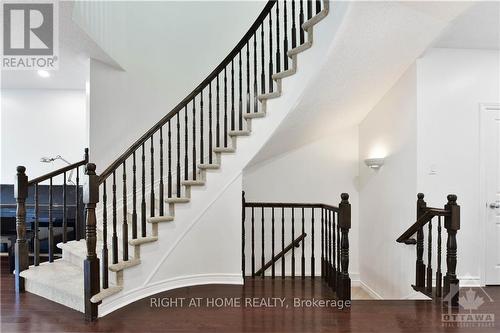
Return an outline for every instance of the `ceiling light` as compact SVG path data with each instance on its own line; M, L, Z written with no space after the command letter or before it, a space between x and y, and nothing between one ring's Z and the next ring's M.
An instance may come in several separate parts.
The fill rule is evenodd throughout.
M39 76L43 78L47 78L50 77L50 73L48 71L44 70L38 70L38 72L37 72Z

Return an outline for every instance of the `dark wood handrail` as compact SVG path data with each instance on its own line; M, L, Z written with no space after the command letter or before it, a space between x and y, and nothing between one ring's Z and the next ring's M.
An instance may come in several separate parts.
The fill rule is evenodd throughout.
M421 228L429 222L433 218L436 216L450 216L451 212L444 209L434 208L425 208L425 213L411 226L396 240L399 243L403 243L411 245L415 244L415 241L410 238L413 235Z
M58 169L46 174L28 181L28 186L34 185L49 179L55 177L64 173L85 165L88 163L88 148L86 148L85 151L84 159L80 161L66 166Z
M255 276L258 276L262 274L270 267L276 262L283 257L286 253L292 249L293 246L298 247L307 235L308 234L304 233L298 237L293 241L283 250L273 257L273 258L257 271L255 272Z
M143 135L107 168L100 174L99 185L118 168L122 165L125 160L129 157L144 143L165 124L179 112L201 92L210 82L214 80L219 73L225 68L247 43L257 30L271 10L277 0L269 0L255 21L247 32L234 48L214 70L189 94L166 115Z
M316 203L284 203L264 202L245 202L245 207L259 207L272 208L270 207L279 208L322 208L331 210L336 212L340 211L338 207L326 204Z

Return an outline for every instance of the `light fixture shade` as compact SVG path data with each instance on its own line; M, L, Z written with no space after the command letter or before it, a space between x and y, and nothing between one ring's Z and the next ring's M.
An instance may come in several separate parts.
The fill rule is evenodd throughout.
M383 166L384 162L384 158L372 158L370 159L365 159L365 163L369 168L377 170L381 168Z

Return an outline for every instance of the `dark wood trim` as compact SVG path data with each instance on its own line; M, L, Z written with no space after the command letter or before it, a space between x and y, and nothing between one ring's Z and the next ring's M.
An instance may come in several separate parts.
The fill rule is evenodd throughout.
M286 253L290 251L293 247L299 247L301 242L302 242L307 235L306 233L303 233L293 241L281 251L270 260L262 267L254 273L254 276L261 276L268 268L272 266L279 260L286 255Z

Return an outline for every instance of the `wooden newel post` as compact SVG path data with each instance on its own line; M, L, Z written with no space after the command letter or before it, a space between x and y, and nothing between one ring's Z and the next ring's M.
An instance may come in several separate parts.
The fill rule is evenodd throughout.
M426 267L423 261L424 245L424 233L423 228L418 229L417 234L417 240L416 249L417 253L416 266L416 278L415 283L416 287L425 287L425 277ZM424 193L417 193L417 208L416 210L417 220L424 214L427 206L424 200Z
M97 240L96 229L96 216L95 209L99 199L99 177L95 174L96 165L89 162L86 166L87 183L84 187L83 196L83 201L85 205L86 213L86 235L87 257L84 261L84 286L85 308L85 319L88 321L93 321L97 319L98 315L98 303L91 303L91 298L100 291L99 281L99 260L96 253L96 244Z
M18 166L16 170L17 170L14 183L14 196L16 199L16 225L17 237L15 245L15 287L17 293L25 291L24 286L24 280L20 275L21 271L28 269L29 265L28 248L28 244L26 238L26 200L28 193L28 178L25 173L26 169L24 166Z
M338 224L341 232L340 247L340 263L341 269L339 273L340 275L338 279L337 292L338 298L344 300L351 300L351 280L348 273L349 259L349 241L348 234L351 227L351 206L348 200L350 196L346 193L342 193L341 198L342 200L339 205Z
M447 272L444 278L444 295L446 295L445 302L451 302L451 306L458 306L459 292L459 281L456 276L457 256L457 245L456 236L457 232L460 228L460 206L456 204L457 199L456 195L451 194L447 196L448 202L445 206L445 210L450 212L449 216L445 216L445 221L444 225L447 231L448 235L446 247L447 252L446 255Z

